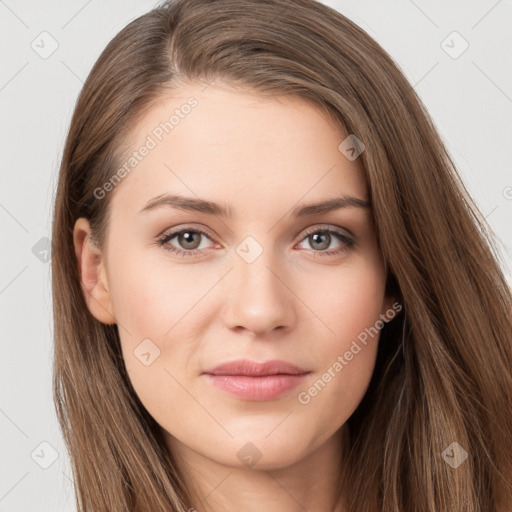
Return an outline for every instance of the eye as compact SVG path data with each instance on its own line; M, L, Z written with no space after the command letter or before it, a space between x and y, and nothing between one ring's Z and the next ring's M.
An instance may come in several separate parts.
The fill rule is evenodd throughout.
M164 247L164 249L181 256L185 257L198 255L203 251L204 247L200 248L201 242L201 238L204 237L209 238L209 234L204 231L197 228L183 228L185 229L175 230L170 233L166 233L158 239L158 244ZM176 238L178 243L184 248L184 250L173 245L169 245L169 243L172 239Z
M349 251L355 244L354 240L343 232L337 229L321 228L314 228L307 231L306 234L301 243L307 241L312 248L312 253L313 257L318 257L338 255ZM333 249L327 250L331 245L337 238L339 245Z
M310 245L313 257L323 257L337 255L347 252L353 247L355 243L353 239L340 230L329 228L320 228L316 227L307 231L301 242L307 241ZM201 247L202 237L212 240L207 232L197 228L187 227L181 229L177 229L163 234L157 241L164 249L182 257L192 257L201 255L204 251L206 247ZM327 250L336 239L338 242L338 246ZM180 247L170 243L174 238Z

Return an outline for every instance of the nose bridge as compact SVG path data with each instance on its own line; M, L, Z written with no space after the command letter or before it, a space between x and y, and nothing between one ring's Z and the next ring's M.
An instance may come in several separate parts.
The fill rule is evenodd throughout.
M233 270L228 277L226 299L224 310L224 321L231 327L244 327L249 330L260 333L269 331L277 327L289 327L294 318L293 311L292 295L285 285L285 276L280 276L282 266L276 260L272 247L266 247L253 237L249 236L238 245L233 256Z

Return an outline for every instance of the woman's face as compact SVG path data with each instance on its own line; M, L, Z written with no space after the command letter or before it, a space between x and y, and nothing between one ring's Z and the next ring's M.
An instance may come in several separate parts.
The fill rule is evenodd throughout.
M95 192L99 198L113 193L107 239L100 260L85 243L81 263L89 293L88 306L97 320L118 325L125 364L137 396L164 431L170 447L195 452L223 464L236 467L257 463L260 468L279 468L304 458L333 437L358 406L369 384L377 353L378 334L372 336L393 301L385 296L385 271L372 225L362 164L343 143L347 135L314 106L291 96L267 99L220 84L207 86L190 85L167 93L134 129L118 183L113 181ZM248 367L238 366L211 374L216 366L241 360L249 361ZM346 197L352 199L333 208L310 206ZM80 228L87 228L82 219L75 227L77 256L80 252ZM298 368L253 364L278 360ZM253 375L226 375L234 372L249 373Z

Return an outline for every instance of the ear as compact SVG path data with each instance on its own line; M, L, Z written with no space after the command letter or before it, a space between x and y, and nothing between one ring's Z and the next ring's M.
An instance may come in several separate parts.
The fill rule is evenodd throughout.
M95 245L91 239L91 230L88 220L84 218L79 218L75 224L73 234L75 253L79 269L82 288L87 305L91 313L96 319L105 324L115 324L116 322L107 277L104 258L100 249Z

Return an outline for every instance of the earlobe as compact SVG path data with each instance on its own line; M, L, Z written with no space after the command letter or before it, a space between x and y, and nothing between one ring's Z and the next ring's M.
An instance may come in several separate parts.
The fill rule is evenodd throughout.
M90 225L87 219L83 218L79 218L75 223L73 235L75 253L84 297L91 314L99 321L106 324L116 324L115 315L113 309L106 271L104 258L100 249L92 242Z

